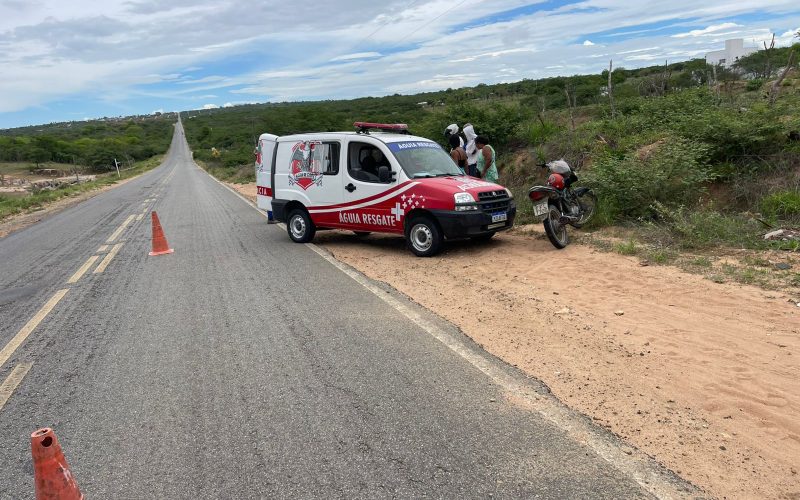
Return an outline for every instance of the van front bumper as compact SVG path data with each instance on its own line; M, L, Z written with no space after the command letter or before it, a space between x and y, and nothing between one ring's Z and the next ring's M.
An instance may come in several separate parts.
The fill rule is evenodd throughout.
M492 214L481 211L482 210L465 212L461 211L429 210L439 223L446 239L451 239L468 238L510 229L513 225L516 213L516 205L512 202L506 211L507 221L492 223Z

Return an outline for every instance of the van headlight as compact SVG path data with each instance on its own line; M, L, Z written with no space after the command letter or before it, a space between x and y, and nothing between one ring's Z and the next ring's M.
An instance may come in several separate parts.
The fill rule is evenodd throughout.
M470 193L464 192L454 194L455 210L458 211L473 211L478 209L473 196Z

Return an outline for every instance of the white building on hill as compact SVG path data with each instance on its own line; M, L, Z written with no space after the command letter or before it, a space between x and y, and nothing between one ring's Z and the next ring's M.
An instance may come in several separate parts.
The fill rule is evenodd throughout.
M743 39L731 39L725 41L725 48L726 49L707 53L705 57L707 64L716 65L721 65L724 67L730 67L741 57L745 56L757 51L758 49L754 47L744 47L744 43Z

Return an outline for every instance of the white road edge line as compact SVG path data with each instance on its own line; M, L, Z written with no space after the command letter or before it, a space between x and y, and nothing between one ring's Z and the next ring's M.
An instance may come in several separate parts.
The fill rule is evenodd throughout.
M70 289L61 289L54 294L40 309L5 346L0 352L0 367L4 364L21 344L25 341L30 334L49 313L56 305L67 293Z
M67 282L67 284L73 284L78 282L79 280L97 260L100 256L94 255L89 257L85 263L71 276Z
M1 411L25 376L31 368L33 363L18 363L0 386L0 411Z
M508 374L494 366L485 358L477 354L459 341L380 288L371 283L367 277L336 259L329 253L312 243L305 243L310 249L406 317L489 377L493 382L515 397L524 401L526 405L544 417L574 440L585 445L620 471L633 479L644 489L659 499L696 498L698 493L687 490L669 479L670 473L645 454L637 451L629 456L616 440L597 430L586 417L569 408L553 396L547 397L533 392ZM205 174L238 197L267 219L267 214L246 198L195 164ZM275 224L285 229L284 223Z

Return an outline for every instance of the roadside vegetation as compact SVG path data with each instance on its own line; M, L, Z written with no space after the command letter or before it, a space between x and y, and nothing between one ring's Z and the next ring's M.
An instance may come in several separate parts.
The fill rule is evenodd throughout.
M218 177L235 182L254 182L253 151L258 134L266 132L282 135L306 131L350 130L355 120L408 123L412 132L444 143L443 131L447 124L472 122L480 134L488 135L499 154L500 181L518 194L520 225L533 220L525 194L530 186L543 180L544 174L535 163L565 157L578 171L583 182L594 187L601 201L594 228L612 226L625 229L638 246L660 253L654 262L668 262L677 252L702 251L717 248L798 250L795 241L764 241L763 234L773 228L800 226L800 76L795 68L800 52L800 43L793 47L770 48L741 59L733 70L707 65L703 59L631 70L613 68L600 74L532 80L411 95L336 101L254 105L183 113L186 132L197 158Z
M44 208L45 205L66 197L75 196L82 193L98 189L141 174L159 165L163 156L158 155L133 164L129 167L121 171L119 177L116 172L98 175L93 180L72 184L64 184L54 189L39 190L34 188L30 193L23 196L0 194L0 221L9 216L22 212ZM0 173L4 166L0 163Z
M160 158L167 150L171 141L175 116L156 115L121 119L62 123L4 130L0 130L0 220L8 216L28 210L35 210L53 201L95 189L139 174L158 165ZM120 176L114 163L115 158L119 164Z
M81 122L71 122L0 130L0 162L24 162L37 166L41 164L51 162L75 165L86 173L100 173L114 169L114 159L126 165L165 153L171 143L175 114L134 117L122 119L109 119Z

